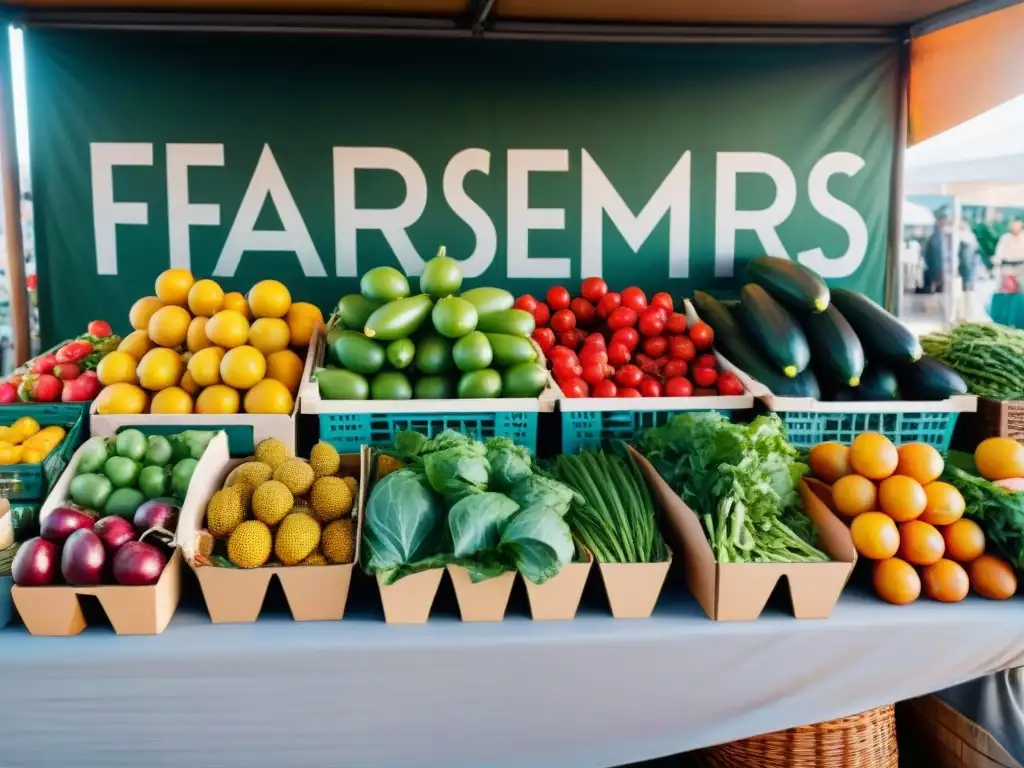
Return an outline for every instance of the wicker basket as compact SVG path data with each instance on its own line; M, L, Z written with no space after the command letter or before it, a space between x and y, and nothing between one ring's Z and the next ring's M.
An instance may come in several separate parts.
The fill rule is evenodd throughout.
M701 764L706 768L898 768L899 762L893 705L888 705L855 715L830 721L757 736L705 749L701 754Z
M979 397L977 417L981 423L984 433L978 436L980 440L989 437L1010 437L1017 440L1024 440L1024 401L1002 401Z

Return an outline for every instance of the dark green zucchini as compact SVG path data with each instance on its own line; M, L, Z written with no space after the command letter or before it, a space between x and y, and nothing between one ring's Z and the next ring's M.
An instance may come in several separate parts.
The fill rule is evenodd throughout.
M803 327L812 352L816 372L824 378L849 387L855 387L859 384L865 363L863 346L849 323L833 304L824 311L803 316Z
M922 354L921 346L916 335L891 314L874 302L861 294L845 289L835 289L832 293L832 302L849 323L859 339L869 359L895 364L909 363L918 360Z
M860 384L856 389L857 399L864 402L885 401L892 401L901 399L897 377L893 371L885 366L873 363L869 363L865 368Z
M761 286L788 309L801 314L824 311L830 304L830 291L823 279L815 272L787 258L771 257L760 257L752 260L747 266L747 276L748 280Z
M900 367L898 373L901 391L905 400L942 400L957 395L967 394L967 385L961 376L954 370L935 358L925 355L915 362Z
M801 327L779 302L774 299L764 288L756 284L747 284L740 290L739 317L749 337L782 372L787 377L794 378L807 367L810 361L810 351L807 340Z

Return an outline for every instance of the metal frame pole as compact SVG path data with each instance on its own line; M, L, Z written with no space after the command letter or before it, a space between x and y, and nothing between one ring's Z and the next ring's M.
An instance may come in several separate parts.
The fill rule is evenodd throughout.
M903 236L902 213L902 204L904 189L904 160L908 135L908 95L910 52L909 39L905 39L901 45L898 56L898 75L896 132L891 181L890 214L887 251L885 305L888 310L899 316L902 312L903 294L901 259Z

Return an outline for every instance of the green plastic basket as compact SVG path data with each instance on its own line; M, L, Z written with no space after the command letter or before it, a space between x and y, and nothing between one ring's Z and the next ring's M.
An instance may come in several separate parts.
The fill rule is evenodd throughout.
M925 412L917 411L892 413L826 412L806 412L794 411L778 413L788 430L789 442L796 447L808 449L820 443L834 441L849 445L859 433L869 431L878 432L886 436L896 444L919 442L930 444L942 452L949 449L959 412Z
M57 425L64 428L67 433L61 443L39 464L19 464L0 467L0 491L12 502L42 502L64 470L82 441L84 413L80 403L61 403L44 404L4 405L0 411L0 420L8 427L20 418L27 416L36 420L41 427Z
M562 434L561 445L563 453L572 454L584 450L595 450L600 448L609 440L629 440L637 433L649 428L663 425L676 415L687 413L708 412L714 410L734 420L746 410L726 410L708 409L707 411L683 410L591 411L561 411Z

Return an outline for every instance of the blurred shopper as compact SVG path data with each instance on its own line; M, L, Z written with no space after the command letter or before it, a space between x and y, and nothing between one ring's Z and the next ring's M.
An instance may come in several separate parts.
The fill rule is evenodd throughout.
M962 285L962 292L961 299L956 309L956 320L961 321L971 321L975 319L976 297L976 286L978 274L981 264L977 240L969 223L961 219L959 231L959 242L958 267Z
M1019 283L1024 277L1024 219L1018 217L1011 222L1010 229L999 238L992 261L994 269L998 270L1000 276L1014 276Z
M946 290L949 271L952 261L952 242L949 219L944 211L938 211L936 215L935 227L925 246L924 253L925 268L924 273L924 284L920 292L929 294L942 293Z

